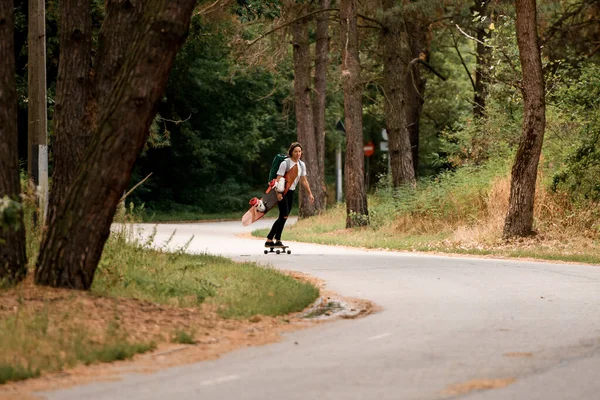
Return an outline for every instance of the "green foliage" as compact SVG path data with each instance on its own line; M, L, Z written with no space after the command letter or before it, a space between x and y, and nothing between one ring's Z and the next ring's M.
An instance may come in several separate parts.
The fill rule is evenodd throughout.
M295 135L294 126L282 117L283 100L289 95L289 85L284 85L272 73L260 68L238 69L231 56L228 42L232 35L227 24L211 24L198 15L192 19L191 31L187 42L179 53L169 81L165 97L160 106L160 118L154 121L151 140L165 144L159 147L151 143L137 164L132 185L150 173L155 173L147 183L133 193L132 198L136 203L145 203L148 209L168 211L178 204L197 207L204 212L217 212L225 210L243 210L252 196L252 188L263 188L273 156L292 141Z
M242 22L248 22L259 18L272 19L279 17L280 15L282 3L280 0L237 0L233 7L233 11L237 14Z
M583 63L580 70L567 70L560 85L550 98L552 102L549 114L549 121L548 138L545 148L545 152L548 156L548 160L544 165L554 167L551 186L554 191L566 191L574 201L582 200L595 202L600 200L600 186L598 179L600 172L600 78L600 66L590 63Z
M32 370L17 363L11 365L5 364L0 363L0 384L3 384L9 381L18 381L36 377L40 376L40 371L38 370L32 371Z
M5 195L3 198L0 198L0 229L4 229L9 228L15 230L17 230L21 228L19 220L19 215L21 215L23 208L22 204L16 201Z
M473 91L469 77L461 63L461 59L455 47L452 36L445 30L435 30L436 37L432 44L430 63L437 72L447 79L443 80L426 69L421 67L422 74L427 81L425 96L420 124L420 132L419 155L420 163L418 172L420 176L430 176L453 166L448 161L452 156L453 149L444 147L446 142L452 143L458 140L454 136L470 123L472 112L472 105ZM473 67L474 62L472 42L463 40L457 44L459 51L467 66Z
M499 158L495 158L480 166L467 165L452 171L446 171L431 179L422 179L418 181L417 189L403 188L394 192L388 188L384 188L377 193L378 200L373 203L374 214L386 216L387 221L394 220L390 216L401 216L406 215L417 219L425 218L442 222L449 225L460 223L475 224L485 216L488 193L495 179L499 176L505 176L509 168L509 160ZM381 226L383 221L376 221L375 226Z
M187 344L195 344L196 340L194 338L194 334L193 332L189 333L185 331L181 330L177 330L174 335L172 339L173 344L174 343Z

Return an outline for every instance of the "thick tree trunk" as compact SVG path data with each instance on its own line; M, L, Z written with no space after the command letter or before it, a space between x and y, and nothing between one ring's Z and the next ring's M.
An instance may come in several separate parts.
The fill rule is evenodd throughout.
M508 211L505 221L503 236L506 238L530 235L533 231L533 215L538 163L541 152L545 127L545 87L542 68L536 17L536 0L516 0L516 22L517 40L523 74L524 117L520 143L512 170L511 186Z
M420 118L424 101L426 81L420 73L420 64L416 62L411 62L407 69L405 88L405 100L406 122L411 144L414 174L418 176L420 125ZM404 18L408 33L409 51L409 57L411 60L424 59L424 61L428 61L430 39L424 23L415 15L409 15Z
M486 101L488 93L488 74L489 68L491 47L484 45L485 41L489 36L485 29L489 25L491 20L488 14L488 1L476 0L473 9L479 15L486 17L484 21L480 23L476 30L476 35L477 39L476 46L475 90L474 95L473 115L477 118L481 118L485 116Z
M20 188L17 139L18 141L17 122L17 97L15 75L14 30L14 7L12 1L1 1L0 6L0 199L6 196L19 202ZM24 278L27 272L25 237L22 214L20 212L16 219L20 227L0 226L0 282L16 283Z
M315 62L315 71L314 84L315 94L313 102L313 116L316 142L318 166L317 173L318 180L316 182L315 186L311 186L315 200L315 207L317 212L321 212L326 209L327 199L327 192L325 178L325 148L326 124L325 120L327 85L327 76L329 45L329 29L328 24L329 12L322 12L316 15L317 26L316 33ZM330 6L330 0L320 0L320 9L328 9Z
M106 0L106 15L99 34L97 56L94 65L94 81L92 87L94 101L92 105L94 111L103 109L115 82L115 78L121 69L132 44L133 29L138 27L138 22L142 17L144 10L144 0ZM97 119L97 112L92 115Z
M133 165L148 135L148 129L155 114L158 101L162 95L177 51L182 44L187 33L195 0L152 0L146 2L143 17L132 26L132 40L104 106L99 109L97 127L74 181L43 236L35 277L38 284L79 289L89 289L91 285L119 200L129 181Z
M399 13L394 8L395 0L383 0L382 4L385 14L383 19L385 27L382 31L380 39L383 55L383 86L385 99L384 108L389 144L389 152L393 187L397 188L404 185L415 185L415 173L412 158L411 144L406 122L405 95L406 82L405 78L407 62L403 60L403 54L408 53L402 49L406 46L401 29L403 25Z
M303 145L303 158L306 164L307 170L307 178L312 189L318 188L318 159L316 142L312 111L311 92L311 64L308 24L308 19L302 19L295 22L292 27L293 37L294 79L295 103L295 109L297 125L297 133L298 141ZM302 218L313 216L317 207L317 197L314 204L308 200L308 195L305 190L300 189L299 212L299 217ZM299 12L303 13L304 9Z
M344 94L344 104L346 139L346 153L344 181L345 181L347 213L346 227L368 225L368 210L364 179L363 125L362 106L362 86L360 74L361 70L359 59L357 24L357 0L341 0L340 5L340 36L342 47L342 78Z
M52 148L54 161L54 165L49 202L48 219L51 219L59 204L63 200L73 180L91 137L89 122L88 103L89 94L92 40L91 0L60 0L60 59L57 80L55 113L53 118L54 128L54 140Z

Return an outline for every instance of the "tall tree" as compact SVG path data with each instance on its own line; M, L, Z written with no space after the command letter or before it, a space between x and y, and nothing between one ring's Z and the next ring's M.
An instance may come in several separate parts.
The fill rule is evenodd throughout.
M186 37L195 0L150 0L145 2L142 16L131 24L128 33L129 40L117 40L111 36L120 34L110 29L102 29L107 35L107 43L115 43L113 47L104 47L104 51L124 54L121 66L115 76L108 76L109 82L96 82L96 86L111 87L106 97L97 101L97 122L92 125L92 136L82 161L78 166L72 182L47 225L42 241L35 276L36 284L82 289L90 288L119 201L130 179L132 167L148 136L149 127L156 112L157 103L162 95L177 51ZM119 24L121 13L108 14L103 24ZM131 10L131 1L114 1L124 10ZM73 54L61 54L61 61L70 58Z
M383 56L383 73L384 107L389 143L389 152L393 187L397 188L402 185L413 185L415 181L415 170L413 165L411 144L406 122L405 94L406 90L406 69L407 63L404 59L408 53L405 49L407 45L407 41L403 32L401 16L398 9L395 5L395 0L382 0L384 27L381 31L380 38Z
M313 117L315 133L318 167L316 174L317 175L315 184L311 186L315 200L315 208L317 212L325 210L327 201L327 194L325 182L325 144L326 128L325 129L326 113L327 77L329 46L329 12L321 12L316 15L316 26L315 62L314 83ZM325 10L330 8L331 0L320 0L320 9Z
M318 188L318 158L312 107L311 92L311 65L308 18L297 19L292 25L293 43L294 77L295 109L298 140L303 145L303 155L307 168L307 178L312 188ZM314 215L317 205L308 201L307 194L300 190L300 198L299 217L306 217ZM305 7L301 7L297 10L299 15L306 14Z
M429 57L429 52L430 36L426 27L430 22L424 23L421 19L421 13L411 9L410 14L405 15L404 22L408 33L407 37L409 50L409 55L410 61L407 66L405 84L405 103L406 123L411 145L413 166L415 177L418 173L419 155L420 133L420 121L424 100L426 84L426 80L421 73L421 61L427 62Z
M532 234L534 202L538 165L541 152L545 127L545 87L541 59L541 54L537 29L536 0L517 0L515 4L516 10L516 23L517 41L522 71L522 90L524 101L524 113L521 139L512 169L511 185L508 212L505 221L503 236L507 238L518 236L524 236Z
M1 1L0 6L0 200L6 196L15 201L19 201L20 188L17 141L18 137L17 126L17 98L15 74L14 29L14 7L12 1ZM21 211L17 216L17 227L0 225L0 281L17 282L23 279L27 272L26 248L23 221Z
M473 115L477 118L482 118L485 114L486 101L488 94L488 85L489 77L487 71L489 72L491 47L485 44L490 35L488 27L492 22L489 10L489 0L476 0L472 10L478 17L478 23L475 28L476 36L476 65L475 70L474 93Z
M54 142L52 147L54 163L51 188L49 198L48 219L53 219L59 202L64 200L91 137L90 120L88 105L88 100L90 96L90 76L92 41L91 0L61 0L59 6L61 10L59 24L60 59L56 87L55 113L53 118L54 130Z
M342 56L341 71L344 96L344 115L346 135L346 157L344 171L347 210L346 227L362 226L368 224L368 209L364 178L363 131L362 99L363 87L360 74L361 70L359 54L357 23L357 0L340 0L340 43L342 47Z

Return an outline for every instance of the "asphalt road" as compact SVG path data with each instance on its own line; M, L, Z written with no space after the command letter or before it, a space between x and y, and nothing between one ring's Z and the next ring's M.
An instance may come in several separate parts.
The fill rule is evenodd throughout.
M325 279L328 288L345 296L369 299L382 307L382 312L357 320L342 320L287 334L281 342L266 346L237 350L216 360L167 369L153 374L125 375L121 381L103 382L42 394L47 399L127 400L148 399L438 399L444 398L477 399L600 399L600 380L595 376L600 369L600 267L370 251L296 243L290 243L292 255L262 254L262 241L235 237L235 233L248 232L273 221L261 221L245 229L237 222L170 225L159 225L156 241L161 244L176 230L170 246L175 249L194 237L188 250L226 255L236 259L269 263L279 268L304 272ZM513 383L503 388L459 394L448 390L453 385L506 381Z

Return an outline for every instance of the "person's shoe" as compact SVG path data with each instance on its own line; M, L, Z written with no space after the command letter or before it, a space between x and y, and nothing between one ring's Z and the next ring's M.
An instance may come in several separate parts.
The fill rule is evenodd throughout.
M271 240L267 240L264 245L266 247L275 247L275 243Z
M277 240L274 245L274 247L285 247L285 245L279 240Z

